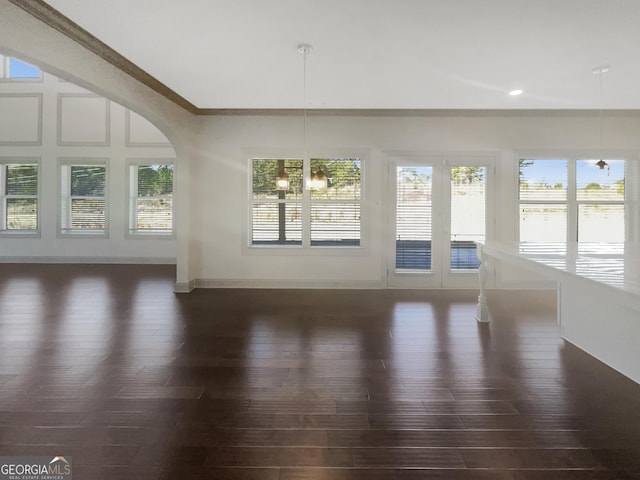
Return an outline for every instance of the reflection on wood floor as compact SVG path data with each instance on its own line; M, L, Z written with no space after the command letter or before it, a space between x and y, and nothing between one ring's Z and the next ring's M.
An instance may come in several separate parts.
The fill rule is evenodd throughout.
M76 479L200 479L321 480L508 479L516 480L640 478L640 387L560 339L555 319L555 296L547 292L490 292L491 325L479 325L474 321L476 291L197 290L191 294L173 295L174 268L166 266L32 265L0 265L0 455L62 455L72 458Z

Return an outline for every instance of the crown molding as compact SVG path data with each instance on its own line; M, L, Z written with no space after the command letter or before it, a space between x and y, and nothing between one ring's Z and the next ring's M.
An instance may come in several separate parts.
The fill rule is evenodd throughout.
M301 116L306 113L310 117L318 116L347 117L544 117L596 117L600 115L600 110L594 109L381 109L377 108L371 109L306 109L275 109L266 109L197 109L197 115L219 116ZM602 110L603 114L609 117L635 117L640 116L640 109L617 109L615 110Z

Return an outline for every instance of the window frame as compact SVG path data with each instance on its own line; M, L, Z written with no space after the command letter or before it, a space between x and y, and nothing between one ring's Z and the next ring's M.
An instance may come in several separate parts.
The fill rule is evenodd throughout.
M175 158L128 158L126 162L126 174L127 196L125 216L126 214L125 238L134 239L147 239L151 238L166 239L174 239L176 236L175 232L176 220L176 206L175 185L176 165ZM137 175L138 167L143 166L151 166L154 165L160 165L164 166L169 165L173 166L172 191L171 227L170 231L150 230L139 229L135 228L137 221L137 201L136 203L138 188ZM151 199L155 199L166 198L167 196L163 196L145 197Z
M314 150L305 156L298 149L245 149L247 172L246 192L247 206L244 210L246 217L244 223L246 230L244 235L243 254L250 255L317 255L352 256L367 255L369 251L369 242L368 203L366 199L367 185L369 181L366 171L366 165L370 156L368 150L358 149L322 149ZM252 163L254 159L260 159L271 160L275 159L302 160L303 166L303 188L301 197L297 199L284 199L285 203L300 203L302 207L302 241L300 245L252 245L252 211L254 203L252 186L253 176ZM316 159L358 159L360 163L360 197L358 201L360 208L360 234L359 245L311 245L311 205L327 203L325 199L312 200L310 190L306 185L311 175L311 161ZM272 199L263 201L267 203L279 203L283 200ZM355 201L332 200L332 203L350 203Z
M515 157L515 196L516 200L515 235L515 240L522 243L521 236L520 214L522 205L542 205L549 204L566 206L565 243L578 243L579 224L579 205L624 205L624 226L625 232L623 241L628 241L630 237L629 213L630 207L629 201L630 197L629 188L629 166L633 161L627 152L606 152L595 154L591 152L561 152L557 154L534 152L518 152ZM577 200L577 162L581 160L591 160L601 156L606 159L624 161L625 169L625 188L623 200L594 201L590 200ZM534 160L565 161L567 165L567 187L566 200L521 200L520 195L520 164L521 160Z
M0 158L0 237L15 238L36 238L41 236L41 182L41 157L28 157L9 156ZM10 198L35 198L37 211L36 222L37 228L32 230L14 230L6 228L6 200ZM37 173L37 187L35 196L21 196L7 195L6 190L6 167L10 165L35 165Z
M109 191L110 187L109 174L109 158L81 157L58 157L58 183L57 234L58 238L85 238L104 239L109 238L110 222L110 211ZM100 198L104 200L104 229L100 230L73 230L63 225L63 209L67 208L71 209L71 199L73 198L70 191L71 169L74 166L101 166L105 168L105 176L104 197L88 197L91 198ZM62 181L66 181L66 187L69 192L69 201L65 204L66 199L63 195ZM69 167L69 174L63 179L63 171L64 167ZM71 221L71 212L69 211L66 216Z

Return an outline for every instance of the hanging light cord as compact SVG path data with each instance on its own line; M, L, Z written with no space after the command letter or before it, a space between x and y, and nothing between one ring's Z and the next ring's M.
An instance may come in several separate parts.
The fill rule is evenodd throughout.
M600 99L599 122L599 128L600 156L600 160L604 161L603 156L603 109L604 105L603 96L603 76L604 70L601 69L599 73L599 95Z
M599 104L600 102L599 114L599 160L598 164L602 170L606 164L607 165L603 158L604 154L603 139L603 111L604 107L603 88L603 77L604 73L608 72L610 68L609 65L603 65L593 69L593 74L599 75Z
M307 152L307 103L306 99L307 93L306 91L307 87L307 62L308 46L302 46L303 62L303 131L304 153L304 159L306 162Z
M298 47L298 51L303 57L303 138L304 158L305 162L307 158L307 56L312 50L311 45L305 44L299 44Z

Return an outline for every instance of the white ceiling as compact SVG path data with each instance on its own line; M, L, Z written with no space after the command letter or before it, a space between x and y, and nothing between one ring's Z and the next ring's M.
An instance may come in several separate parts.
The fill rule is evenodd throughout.
M300 108L303 104L303 58L296 45L309 42L314 49L307 59L307 108L348 109L576 109L589 108L640 109L640 0L47 0L47 3L199 108L229 109ZM591 70L606 63L612 67L604 76L601 96L598 78ZM520 97L509 96L508 91L519 88L525 91Z

